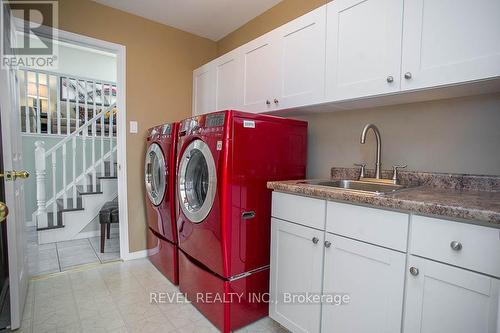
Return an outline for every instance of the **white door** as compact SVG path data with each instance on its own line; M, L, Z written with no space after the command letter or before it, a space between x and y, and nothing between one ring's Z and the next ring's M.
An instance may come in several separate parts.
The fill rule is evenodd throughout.
M498 333L500 328L499 315L499 292L500 280L462 269L421 258L410 256L408 264L411 270L407 276L407 293L406 297L404 331L406 333L440 333L444 332L463 333Z
M271 233L270 302L269 316L293 332L320 332L320 320L321 304L299 303L299 300L293 301L292 297L304 296L306 292L320 296L322 275L324 232L281 220L272 218Z
M279 72L278 83L279 87L278 108L287 108L320 103L324 97L325 81L325 49L326 27L326 6L323 6L279 28L277 32L278 38L278 51Z
M26 229L24 214L24 187L22 179L7 181L3 178L5 185L5 192L6 204L9 210L7 221L7 237L9 268L9 277L11 312L11 328L15 329L20 327L27 292L29 275L27 264L26 248L27 244ZM0 108L3 156L3 169L1 173L14 170L21 171L23 166L19 117L18 86L16 72L0 69Z
M450 84L493 77L500 75L500 0L413 0L404 2L404 24L402 70L402 90L408 90Z
M334 0L327 5L326 88L326 94L329 101L358 98L367 96L397 92L400 88L401 40L402 32L403 0Z
M329 245L325 250L325 256L323 294L345 294L349 296L349 303L343 305L323 304L322 311L322 332L354 333L375 332L384 333L401 332L406 254L327 233L325 245Z
M212 63L209 63L193 71L193 115L198 115L208 113L214 111L214 98L215 94L214 85L214 68Z
M215 60L214 59L215 82L215 111L219 111L233 109L239 109L242 103L243 84L241 59L242 61L241 52L233 51Z
M243 102L242 107L243 111L254 112L264 112L273 110L277 107L278 95L279 92L276 87L278 72L278 64L276 34L271 32L256 39L242 46L238 51L242 53L243 71Z

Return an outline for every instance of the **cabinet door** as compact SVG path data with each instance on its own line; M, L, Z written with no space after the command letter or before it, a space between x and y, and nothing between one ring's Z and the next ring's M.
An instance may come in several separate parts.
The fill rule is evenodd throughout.
M279 28L277 32L278 38L279 75L277 84L279 92L278 104L278 108L287 108L315 104L321 102L324 97L325 59L326 15L326 5L315 10Z
M321 291L324 232L277 219L272 218L271 243L270 292L270 303L269 316L293 332L320 332L320 319L321 305L292 302L291 297L309 293L319 295Z
M198 115L215 111L214 110L214 97L215 93L214 88L214 70L213 63L209 63L193 71L193 115Z
M277 51L276 34L271 32L248 43L241 47L243 67L243 101L242 110L250 112L264 112L277 109L273 99L278 98L278 93L276 86L278 72L277 59Z
M400 90L401 41L402 32L403 0L334 0L327 5L327 15L326 92L328 100L333 101L396 92Z
M407 293L406 297L404 331L406 333L439 333L443 332L464 333L496 333L500 327L498 310L499 296L499 280L473 272L421 258L410 256L409 261L409 266L419 270L407 274Z
M378 332L382 333L401 332L403 304L405 265L406 254L342 237L327 234L326 240L332 244L325 249L325 257L323 291L323 295L336 294L349 295L350 299L349 304L339 305L324 303L322 309L322 332L347 332L351 333Z
M413 0L404 2L404 25L402 71L403 76L402 83L402 90L415 89L456 83L487 78L500 75L500 0ZM405 73L410 73L412 77L404 78Z
M238 51L233 51L215 60L214 59L215 85L215 110L218 111L232 109L239 109L242 103L242 88L243 82L241 72L241 55Z

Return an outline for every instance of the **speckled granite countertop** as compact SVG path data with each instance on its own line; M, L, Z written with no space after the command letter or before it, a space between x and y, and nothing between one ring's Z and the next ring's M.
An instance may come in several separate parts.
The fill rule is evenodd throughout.
M400 173L400 180L402 184L410 184L416 187L392 194L380 195L367 194L359 192L353 192L335 188L301 183L301 180L267 182L267 188L277 191L320 198L328 200L339 201L370 205L376 207L412 212L416 214L448 218L500 228L500 177L466 175L422 173L405 171ZM358 179L358 170L349 168L332 168L332 179ZM389 172L383 171L383 178L389 178ZM367 175L368 177L373 170L368 170Z

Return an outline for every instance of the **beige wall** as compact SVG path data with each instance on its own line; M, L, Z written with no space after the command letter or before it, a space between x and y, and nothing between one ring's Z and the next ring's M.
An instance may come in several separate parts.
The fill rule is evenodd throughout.
M365 123L373 122L381 129L383 142L382 157L383 166L389 168L396 163L407 163L412 170L500 175L500 131L498 127L500 123L500 94L428 102L359 110L303 115L299 117L309 122L309 143L308 176L312 178L328 177L330 166L351 166L356 162L366 162L373 167L375 153L372 133L366 145L359 145L359 137ZM285 0L216 43L219 56L329 1L327 0Z
M382 142L382 164L384 169L389 169L395 164L408 164L408 169L422 171L500 175L500 94L492 94L427 102L359 110L325 113L295 117L309 121L308 178L328 178L330 166L352 167L353 163L366 162L369 168L373 168L375 159L375 139L371 131L364 146L359 143L361 133L365 124L374 123L380 128Z
M159 123L179 120L187 117L191 114L192 70L214 58L216 54L216 43L209 40L132 15L86 0L59 0L59 25L60 29L124 45L126 46L127 105L127 121L136 120L139 124L139 134L127 134L128 200L130 251L143 250L146 246L146 225L144 203L143 168L146 129Z
M328 0L283 0L283 1L228 35L217 42L217 52L219 56L250 41L312 10L325 4Z

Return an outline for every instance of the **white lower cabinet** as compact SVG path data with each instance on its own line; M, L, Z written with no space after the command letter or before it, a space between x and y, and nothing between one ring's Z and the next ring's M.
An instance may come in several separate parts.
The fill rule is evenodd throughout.
M323 294L345 295L349 296L349 303L341 305L323 303L322 308L321 332L355 333L374 332L394 333L401 332L401 326L403 306L403 297L406 254L338 236L327 234L326 239L326 244L331 246L325 248Z
M500 283L498 279L476 273L470 271L410 255L408 263L409 271L407 279L404 329L404 333L440 333L444 332L463 333L495 333L500 332L499 312L499 289Z
M355 333L373 332L385 333L500 333L500 282L498 272L500 233L499 229L401 213L280 193L273 193L270 282L271 301L269 312L271 317L292 332ZM311 302L292 297L306 294L318 295L319 300Z
M321 291L323 258L324 232L311 228L272 218L271 236L272 240L271 244L270 297L270 302L269 316L293 332L320 332L320 304L312 304L291 299L294 297L302 297L307 293L319 295Z

